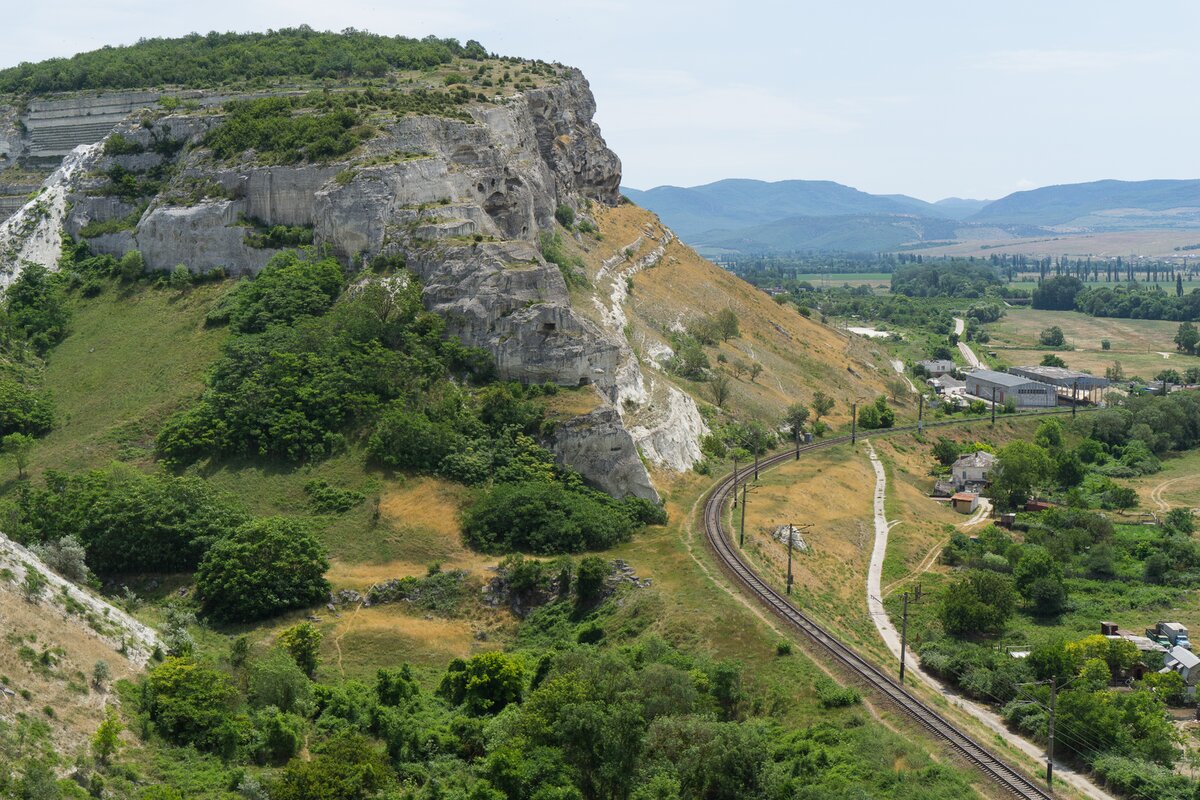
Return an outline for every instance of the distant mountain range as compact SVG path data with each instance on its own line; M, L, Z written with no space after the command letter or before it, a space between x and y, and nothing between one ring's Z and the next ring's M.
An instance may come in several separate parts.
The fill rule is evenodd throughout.
M763 253L790 250L872 251L914 249L956 243L1165 228L1200 230L1200 180L1102 181L1046 187L1015 193L995 201L949 198L931 203L902 194L874 195L835 182L794 180L768 182L745 179L727 179L696 187L662 186L645 191L623 187L622 192L639 205L654 211L688 243L707 253Z

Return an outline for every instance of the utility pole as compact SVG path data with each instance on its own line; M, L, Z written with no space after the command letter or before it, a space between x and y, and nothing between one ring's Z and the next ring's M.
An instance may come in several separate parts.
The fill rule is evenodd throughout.
M1076 397L1077 393L1078 379L1073 382L1072 391L1072 418L1074 419L1076 415L1076 409L1077 401Z
M905 673L905 660L906 640L907 618L908 592L904 592L903 597L902 627L901 638L900 669L900 682L903 684Z
M918 427L918 433L923 432L923 413L924 397L923 393L919 395Z
M759 479L759 445L758 441L754 441L754 479L757 483Z
M793 580L792 565L792 561L794 534L794 526L789 522L788 529L788 546L787 551L788 555L786 587L786 594L790 595L792 591Z
M788 523L788 556L786 586L786 594L791 595L794 580L792 567L793 561L793 551L795 534L797 530L806 530L814 526L811 523L807 524L800 524Z
M1056 677L1052 676L1049 681L1050 689L1050 700L1049 707L1048 730L1047 772L1046 777L1048 786L1052 786L1053 774L1054 734L1056 690Z
M991 424L994 428L996 416L996 387L992 386L992 391L991 414Z
M857 409L857 403L852 403L852 444L856 443L856 431Z
M801 432L798 427L795 431L795 459L798 460L800 455L800 450Z
M739 536L739 547L744 547L744 534L745 518L747 491L747 481L742 481L742 497L740 517Z
M733 454L733 465L734 469L733 478L733 508L738 508L738 480L739 478L737 454L736 456L736 449Z

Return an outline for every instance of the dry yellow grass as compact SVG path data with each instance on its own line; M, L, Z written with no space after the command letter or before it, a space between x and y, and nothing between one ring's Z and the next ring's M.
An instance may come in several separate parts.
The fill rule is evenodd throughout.
M135 677L140 671L91 630L79 617L69 615L44 600L38 603L27 602L15 585L0 579L0 631L6 639L0 647L0 675L7 677L6 685L16 693L12 698L0 693L0 719L11 720L19 713L42 719L49 725L52 737L59 752L67 754L84 745L104 717L106 705L117 703L116 694L109 688L100 692L90 685L94 666L100 660L109 666L111 682ZM46 649L62 648L64 652L51 668L36 666L19 652L23 645L39 656ZM55 715L49 718L42 710L48 706ZM31 697L26 700L21 691L28 691Z
M469 491L466 487L433 477L418 477L399 484L389 484L381 495L379 525L371 535L380 539L380 553L403 553L402 558L354 559L333 558L327 576L334 588L351 588L361 590L375 583L397 578L425 574L430 563L438 562L446 569L462 569L472 574L482 574L497 561L470 550L463 544L460 529L460 512Z
M815 391L822 390L839 400L828 420L835 424L849 421L849 402L882 394L891 371L885 355L866 341L848 336L775 302L770 296L706 260L677 239L668 244L659 264L632 276L633 290L624 307L630 323L626 334L645 365L651 348L669 343L670 333L697 318L731 307L738 314L742 335L710 350L712 365L731 372L735 363L761 363L764 371L752 382L747 373L733 379L731 395L724 407L738 415L774 420L793 402L809 403ZM603 240L584 235L575 246L585 261L589 278L595 281L604 260L630 249L634 260L648 254L659 244L666 230L653 213L629 204L610 209L597 207L594 212ZM705 385L675 381L703 402L712 402ZM594 304L581 297L573 304L582 313L595 315ZM726 366L717 362L718 354L725 356Z
M761 473L759 485L750 489L745 511L746 548L758 562L763 573L782 586L785 582L787 558L786 540L775 539L775 529L788 523L812 525L800 534L810 549L807 553L796 551L793 555L794 592L807 608L830 620L866 612L864 589L873 537L872 512L873 471L864 454L847 445L806 455L769 472ZM732 521L736 527L740 522L740 507Z
M458 514L466 489L461 485L430 477L415 478L399 489L385 493L380 502L381 518L402 527L421 527L438 533L450 539L456 539L459 531Z
M494 619L483 621L438 618L414 615L409 608L400 603L346 611L341 616L323 622L322 662L327 669L345 677L368 677L382 665L393 665L406 662L441 669L452 659L499 647L497 632L510 626L507 616L498 611ZM486 639L476 639L476 631L485 631Z

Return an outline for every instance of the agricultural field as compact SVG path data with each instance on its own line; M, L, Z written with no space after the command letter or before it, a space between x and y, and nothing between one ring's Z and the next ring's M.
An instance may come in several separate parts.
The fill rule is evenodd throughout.
M1082 235L1045 236L1027 239L1001 238L990 240L970 240L922 249L922 254L967 257L986 258L992 254L1022 254L1037 258L1067 255L1072 258L1101 257L1128 257L1132 254L1145 257L1180 257L1195 251L1184 251L1176 249L1196 244L1199 237L1196 230L1180 229L1109 231Z
M855 287L860 286L868 286L878 293L887 293L890 289L891 274L882 272L868 273L817 273L797 274L796 280L805 281L818 288L840 287L845 286Z
M1139 376L1149 379L1162 369L1171 368L1182 371L1191 366L1200 366L1200 358L1177 353L1173 342L1178 326L1176 322L1157 320L1120 319L1095 317L1072 311L1048 311L1012 306L1001 320L986 327L992 341L976 349L986 352L995 350L998 359L1011 366L1037 364L1047 352L1056 352L1071 368L1102 375L1115 361L1121 364L1127 376ZM1072 350L1054 351L1039 345L1039 332L1053 326L1061 327ZM1106 339L1111 343L1111 350L1103 350L1101 342Z

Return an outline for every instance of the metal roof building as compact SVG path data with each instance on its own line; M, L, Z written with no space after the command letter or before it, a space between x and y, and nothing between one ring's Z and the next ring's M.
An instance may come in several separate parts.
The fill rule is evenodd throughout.
M1009 367L1009 373L1051 385L1067 389L1077 386L1079 392L1085 392L1105 388L1110 384L1106 378L1060 367L1038 366Z
M966 393L988 401L994 400L998 404L1004 404L1011 398L1018 408L1041 407L1053 407L1057 405L1057 393L1054 386L1022 376L983 369L971 371L966 377Z

